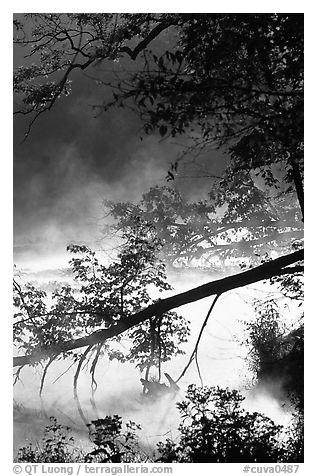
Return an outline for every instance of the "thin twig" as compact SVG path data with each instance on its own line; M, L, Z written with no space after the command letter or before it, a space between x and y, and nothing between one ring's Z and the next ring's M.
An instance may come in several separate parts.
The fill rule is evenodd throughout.
M25 365L25 363L23 366L22 364L14 374L15 379L14 380L13 385L15 385L20 378L20 375L21 371Z
M207 314L200 331L196 344L188 362L178 379L177 378L176 383L184 376L186 372L193 360L197 354L198 348L203 331L207 324L208 320L215 305L218 299L221 295L222 294L218 294L214 299ZM202 381L198 364L196 359L197 366L200 379Z
M78 395L77 387L79 374L81 369L82 365L86 358L93 345L90 345L82 355L79 361L74 378L73 385L73 391L74 399L76 402L77 408L80 416L85 424L86 426L88 423L88 421L85 416L81 407Z
M76 362L72 362L67 369L56 378L53 382L53 384L57 382L60 378L68 372L75 363Z
M99 418L98 410L97 407L95 399L95 393L97 389L97 382L95 378L95 372L96 366L98 362L103 343L99 343L97 346L96 354L93 361L90 369L91 377L91 398L90 400L93 408L96 414L97 418Z
M195 356L195 360L198 373L201 385L202 388L203 386L203 382L200 369L198 361L198 354L196 351Z
M60 354L56 354L50 358L49 361L45 367L42 375L40 387L39 394L41 397L43 391L44 383L48 369L49 367L52 363L57 357Z

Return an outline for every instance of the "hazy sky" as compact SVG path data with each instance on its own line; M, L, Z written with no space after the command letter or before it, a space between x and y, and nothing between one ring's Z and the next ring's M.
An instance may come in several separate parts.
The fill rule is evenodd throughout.
M19 259L27 253L32 257L34 252L39 256L39 248L45 244L46 253L52 249L63 248L70 241L79 240L92 240L97 237L103 212L101 204L103 199L122 200L137 200L143 192L153 185L166 185L166 173L170 162L175 161L182 148L173 142L181 142L182 139L163 141L156 135L144 137L141 141L140 121L137 116L125 109L113 109L95 118L91 105L101 103L106 97L110 97L110 90L103 87L98 87L95 82L81 73L73 77L72 94L58 102L51 111L42 115L34 125L27 140L23 141L29 118L24 116L15 116L14 123L14 227L15 259ZM183 180L173 185L190 192L194 196L204 183L190 180ZM15 66L25 63L21 50L16 48L14 58ZM219 169L219 153L212 153L215 174ZM86 73L92 75L101 74L95 68Z

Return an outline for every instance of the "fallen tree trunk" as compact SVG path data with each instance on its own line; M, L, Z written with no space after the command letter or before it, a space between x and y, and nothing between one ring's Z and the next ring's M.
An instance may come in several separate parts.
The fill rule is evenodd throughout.
M18 356L13 358L13 366L18 366L31 365L55 355L72 350L101 343L108 339L119 335L131 328L154 316L159 315L186 304L197 301L209 296L221 294L228 291L254 283L282 274L295 272L304 269L300 266L286 268L304 259L304 251L300 250L295 252L268 262L249 270L228 277L213 281L190 290L161 300L129 317L122 319L116 324L109 328L97 331L87 336L57 344L48 349L38 349L28 355Z

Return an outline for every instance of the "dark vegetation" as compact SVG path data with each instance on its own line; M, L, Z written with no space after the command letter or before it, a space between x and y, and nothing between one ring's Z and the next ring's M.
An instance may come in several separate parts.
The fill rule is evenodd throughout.
M124 431L122 427L122 419L117 415L96 420L87 425L93 450L86 452L74 448L73 440L69 433L69 428L62 428L53 417L51 425L47 427L41 444L36 449L31 444L20 449L16 457L16 462L111 462L115 463L126 462L210 462L214 463L251 462L303 462L303 441L302 426L297 422L296 426L287 428L277 425L269 418L258 412L250 413L244 410L242 404L244 399L236 390L222 389L218 387L197 387L191 384L188 388L185 400L177 403L182 419L177 440L168 439L158 444L156 450L151 454L144 450L137 434L141 427L132 422L128 422Z
M248 337L244 343L250 348L249 355L249 363L252 371L256 377L257 385L265 387L279 384L285 396L291 400L299 411L303 413L304 405L304 326L301 318L295 329L288 331L285 325L281 320L281 316L275 301L271 298L268 302L255 302L255 320L251 322L245 323Z
M104 230L104 236L115 236L119 251L110 264L103 264L94 251L83 245L75 244L69 247L75 286L60 285L52 295L52 305L48 306L45 292L16 276L14 282L14 338L19 354L14 359L18 379L24 366L45 362L41 385L42 392L48 367L59 359L73 359L77 366L73 387L78 406L77 381L84 363L89 362L93 386L97 385L94 375L99 358L105 355L110 359L134 362L144 373L144 380L149 381L152 371L161 381L161 365L181 352L189 334L188 322L173 309L211 295L216 297L233 289L267 279L286 298L298 303L299 317L297 328L286 329L275 299L255 303L255 321L246 324L250 363L259 386L275 380L282 382L284 397L293 401L295 414L291 429L282 429L264 415L243 411L241 395L235 390L189 386L185 401L177 404L183 420L177 442L168 440L159 444L155 457L144 454L136 436L137 425L130 423L124 431L120 417L114 416L90 422L89 433L95 449L85 455L72 448L68 433L54 420L47 430L40 448L26 447L19 451L16 461L129 461L234 462L303 461L303 326L300 311L302 300L304 198L303 179L303 15L294 14L30 14L15 18L15 42L31 60L15 72L16 115L29 117L26 141L40 116L54 108L57 101L71 93L70 83L80 72L89 71L100 86L112 90L113 98L95 106L95 114L106 112L113 107L132 109L142 120L144 134L155 134L167 141L181 135L185 149L170 166L166 176L171 185L145 191L139 203L103 203L112 221ZM184 270L195 267L220 278L205 285L165 299L155 299L150 295L153 288L161 292L171 290L165 267ZM210 179L210 191L199 201L190 201L174 186L187 173L196 174L191 167L194 156L200 175ZM225 158L222 176L215 176L206 157L215 147ZM97 68L103 63L114 66L114 73L109 82ZM129 337L132 345L124 354L118 345L123 334ZM198 342L189 362L194 360Z

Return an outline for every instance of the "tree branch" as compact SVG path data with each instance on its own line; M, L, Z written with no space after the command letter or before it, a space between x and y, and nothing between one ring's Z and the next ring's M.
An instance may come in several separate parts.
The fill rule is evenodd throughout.
M214 299L210 307L205 319L201 328L193 351L187 364L183 370L181 374L176 381L177 383L184 376L187 370L194 359L195 358L196 358L196 362L199 375L201 382L201 386L203 386L202 381L202 380L199 368L197 355L198 351L198 347L203 333L203 331L207 324L209 318L213 310L216 303L220 296L220 294L218 294Z
M152 41L163 31L168 28L172 25L176 25L178 23L174 21L164 21L155 26L147 36L132 50L129 47L125 46L120 48L120 52L125 53L127 53L132 60L135 60L140 52L144 50L148 45L151 41Z
M192 253L193 256L198 259L199 258L206 253L218 251L226 251L230 250L239 249L239 246L244 246L249 247L258 245L262 244L266 244L280 240L287 239L293 239L297 238L299 239L303 237L303 233L300 229L299 231L289 231L285 232L277 233L272 236L268 235L258 238L251 240L246 240L242 239L236 242L232 242L228 244L216 244L212 246L208 247L201 247L197 250Z
M303 186L300 169L298 162L296 160L292 160L291 162L292 166L292 174L295 186L299 204L301 209L302 217L302 221L304 221L304 191Z
M27 355L14 357L13 362L13 366L32 365L57 353L65 352L83 347L94 345L121 334L131 328L158 314L162 314L189 303L194 302L209 296L219 294L260 281L276 276L281 272L286 273L289 269L289 273L294 273L292 267L286 269L286 267L304 259L304 249L298 251L265 263L255 268L222 279L216 280L182 293L167 298L159 301L129 317L122 319L115 325L107 329L97 331L87 336L55 345L47 349L38 349Z

